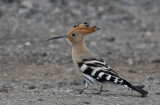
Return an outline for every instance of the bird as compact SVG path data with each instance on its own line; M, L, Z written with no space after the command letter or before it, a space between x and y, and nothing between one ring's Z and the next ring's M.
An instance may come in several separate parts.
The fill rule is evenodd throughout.
M88 89L90 83L91 84L95 84L100 86L100 88L98 92L97 92L98 94L102 92L103 91L102 89L104 84L111 83L117 85L121 85L126 87L129 89L136 91L141 94L141 97L143 97L147 96L148 92L146 90L142 89L145 86L137 86L133 85L122 77L116 71L106 64L104 60L100 57L87 48L84 42L85 37L89 35L94 32L99 31L97 30L101 29L96 26L91 26L86 22L78 25L76 25L74 26L69 29L66 35L61 35L51 38L48 39L47 41L48 41L61 38L67 38L69 41L72 47L72 58L75 68L79 70L80 72L84 77L86 82L85 86L80 92L80 93L84 92L84 90Z

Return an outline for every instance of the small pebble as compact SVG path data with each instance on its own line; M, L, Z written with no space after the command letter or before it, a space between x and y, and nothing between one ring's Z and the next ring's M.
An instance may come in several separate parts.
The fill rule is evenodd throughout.
M152 32L151 31L147 31L145 34L145 36L151 36L152 34Z
M52 86L48 84L44 84L43 87L43 89L48 89L52 88Z
M31 46L31 43L29 42L25 42L26 47L27 46Z
M133 61L130 57L126 62L128 63L126 64L133 65Z
M151 62L155 63L160 63L160 59L156 59Z
M44 99L38 99L38 101L44 101Z
M138 73L134 70L130 70L127 72L132 73Z
M91 104L88 102L84 102L84 104Z
M154 94L159 95L160 95L160 92L158 92Z
M150 77L147 79L153 81L155 78L154 77Z
M31 8L29 9L33 8L33 6L31 2L29 1L23 1L19 4L22 6L27 8Z
M45 57L47 56L47 53L43 52L45 53L42 53L42 56Z
M105 38L103 39L110 42L114 42L115 41L115 37L107 37L109 38Z
M61 87L67 84L64 82L58 82L57 85L58 83L58 87Z
M37 87L33 85L32 85L27 87L30 89L35 89Z
M0 92L7 93L8 93L8 89L6 88L2 88L1 87Z

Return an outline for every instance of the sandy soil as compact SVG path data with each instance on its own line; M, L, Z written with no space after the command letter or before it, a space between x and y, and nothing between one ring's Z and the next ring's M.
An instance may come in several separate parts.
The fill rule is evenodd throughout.
M0 3L0 105L160 105L160 24L160 0L117 0L115 1L111 0L96 0L88 1L84 0L78 1L72 0L66 1L68 0L1 0ZM149 95L142 99L139 94L133 91L129 90L122 86L118 86L106 84L104 89L111 90L108 92L97 95L93 94L78 94L79 90L84 87L84 79L73 66L71 55L71 48L67 41L61 39L50 42L46 42L46 39L50 38L56 35L61 35L66 33L69 28L77 24L83 23L84 22L99 26L101 30L88 36L86 40L86 45L93 51L100 56L113 68L130 82L136 85L141 84L145 84L145 89L149 91ZM92 86L97 89L100 87Z

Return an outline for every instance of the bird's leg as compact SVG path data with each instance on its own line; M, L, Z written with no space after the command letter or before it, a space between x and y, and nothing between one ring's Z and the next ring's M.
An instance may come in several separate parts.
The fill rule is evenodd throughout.
M103 87L101 84L100 89L97 93L93 93L96 94L100 94L102 92L108 92L110 90L104 90L102 89Z
M102 92L108 92L110 90L104 90L102 89L103 87L101 84L100 89L98 92L92 94L100 94Z
M97 92L84 92L84 90L86 90L89 86L87 85L89 85L86 79L86 82L85 87L81 90L80 90L79 94L81 94L83 92L87 94L100 94L102 91L102 86L101 86L99 91Z
M92 94L100 94L103 90L102 91L102 86L101 84L99 91L97 92L85 92L83 93Z
M88 82L86 80L85 88L81 89L79 93L80 94L86 89L88 88Z
M102 91L102 84L99 91L97 92L84 92L84 90L88 88L88 82L86 80L86 84L85 88L84 88L78 93L81 94L83 92L87 94L100 94Z
M102 89L103 87L101 84L100 88L98 92L84 92L84 89L85 91L88 87L88 82L86 80L86 84L85 88L84 88L78 93L81 94L83 92L87 94L100 94L102 92L108 92L110 90L104 90Z
M103 90L102 91L103 86L101 84L100 89L97 93L93 93L96 94L100 94Z

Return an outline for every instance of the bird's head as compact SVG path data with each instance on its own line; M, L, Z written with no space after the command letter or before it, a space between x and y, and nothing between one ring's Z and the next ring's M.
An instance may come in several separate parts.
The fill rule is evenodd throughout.
M66 35L63 35L55 37L52 38L47 40L47 41L60 38L68 38L68 39L72 44L76 44L80 42L83 42L85 36L90 34L100 29L101 28L99 28L95 26L90 26L86 23L84 23L82 24L73 26L67 33Z

